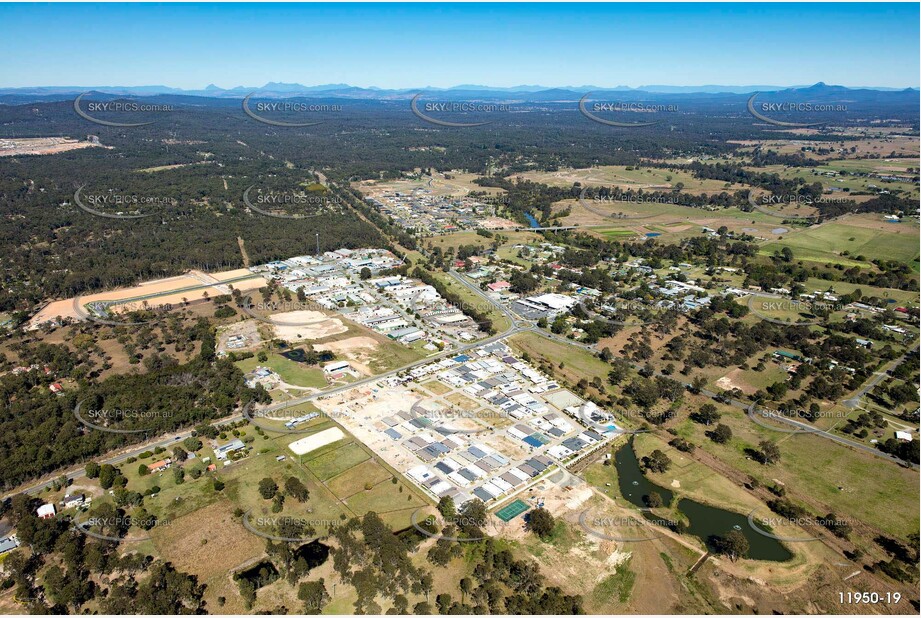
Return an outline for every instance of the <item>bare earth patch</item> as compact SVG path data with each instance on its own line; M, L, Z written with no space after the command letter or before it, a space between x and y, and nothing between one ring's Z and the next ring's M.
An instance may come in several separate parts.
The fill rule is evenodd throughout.
M357 336L346 339L317 345L314 348L318 351L330 351L336 354L337 358L343 357L349 361L355 369L365 375L373 375L374 371L370 368L369 363L373 360L380 345L378 341L371 337L363 336Z
M754 394L758 389L740 380L736 381L744 371L738 368L733 370L724 376L715 381L715 385L725 390L731 390L737 388L746 394Z
M299 339L319 339L346 332L348 329L339 318L330 318L320 311L302 310L273 314L270 318L277 337L287 341L295 341Z

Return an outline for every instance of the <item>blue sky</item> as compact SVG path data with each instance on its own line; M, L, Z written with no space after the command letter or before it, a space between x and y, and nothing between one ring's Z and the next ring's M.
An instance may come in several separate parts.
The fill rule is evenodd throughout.
M854 4L326 4L322 5L176 4L1 4L0 87L67 85L100 86L161 84L180 88L257 86L273 80L311 85L333 83L394 88L472 84L503 86L538 84L550 86L685 85L798 85L819 82L852 86L918 87L919 75L919 4Z

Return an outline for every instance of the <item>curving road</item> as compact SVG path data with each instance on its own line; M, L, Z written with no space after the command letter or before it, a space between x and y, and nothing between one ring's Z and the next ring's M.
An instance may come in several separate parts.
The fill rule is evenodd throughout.
M522 319L509 308L489 297L454 270L448 273L455 280L492 305L509 319L510 327L505 331L477 341L412 362L390 371L353 382L261 408L260 413L267 414L340 393L394 376L403 372L447 357L459 355L478 347L502 340L519 333L530 332L556 342L579 347L592 352L596 351L593 345L582 343L559 336L539 328L530 321ZM832 434L796 420L778 416L772 419L808 433L824 437L842 445L866 452L901 465L908 465L915 469L919 469L918 465L901 460L865 444ZM192 435L193 429L189 428L145 443L97 461L116 465L147 450L160 446L167 447ZM891 362L860 388L848 402L857 401L873 388L894 368L919 351L919 345L912 350ZM15 491L6 493L5 497L21 492L36 493L52 485L63 475L58 472L55 476ZM72 480L85 476L85 468L75 467L62 474ZM245 416L237 414L214 421L217 426L242 420ZM752 404L732 399L728 403L749 413ZM702 389L700 393L714 399L719 395L712 391Z

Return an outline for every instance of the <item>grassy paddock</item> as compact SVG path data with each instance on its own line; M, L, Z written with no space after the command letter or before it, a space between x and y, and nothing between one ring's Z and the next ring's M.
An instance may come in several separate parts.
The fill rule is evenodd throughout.
M809 434L789 434L767 429L753 423L742 410L720 406L723 415L720 422L730 426L733 432L733 439L725 445L718 445L705 436L706 427L687 420L675 426L680 436L688 439L726 463L767 485L774 485L779 481L790 491L820 504L824 514L829 511L866 522L888 533L904 538L913 531L917 532L919 521L916 506L919 500L918 472L905 469L867 453L856 451L823 437ZM770 466L761 465L746 455L745 448L757 448L759 442L765 439L776 441L781 450L780 462Z
M813 261L841 263L848 266L871 267L868 261L876 258L899 261L908 264L915 264L919 254L919 236L917 227L902 224L892 225L892 231L888 232L849 224L845 222L830 222L817 227L786 235L783 239L763 245L761 252L769 255L787 246L793 251L794 259ZM862 255L868 260L863 262L850 258ZM843 251L848 251L850 256L842 256Z

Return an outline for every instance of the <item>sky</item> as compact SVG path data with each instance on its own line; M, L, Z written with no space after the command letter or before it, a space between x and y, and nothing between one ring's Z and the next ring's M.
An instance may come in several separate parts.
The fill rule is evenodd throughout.
M0 87L53 86L126 86L159 85L198 90L212 83L224 88L259 86L271 81L314 85L334 83L386 88L445 87L466 84L506 87L520 85L566 86L715 85L806 85L818 82L848 86L915 87L919 85L919 4L340 4L0 4Z

